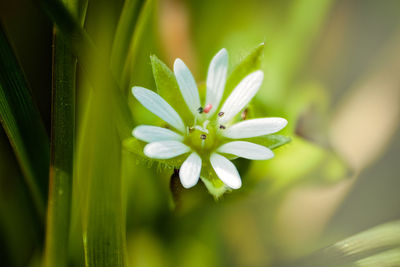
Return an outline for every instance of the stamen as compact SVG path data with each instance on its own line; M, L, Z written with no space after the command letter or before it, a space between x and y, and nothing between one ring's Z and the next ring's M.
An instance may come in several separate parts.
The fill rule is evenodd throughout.
M218 115L220 117L222 117L224 114L224 112L219 112Z
M208 113L212 108L212 105L211 104L207 104L204 108L204 110L203 108L204 113Z
M247 108L245 109L244 109L241 115L241 119L244 120L248 119L247 118L248 112L248 108Z
M203 134L199 136L201 137L200 138L203 140L204 140L208 137L204 134Z
M204 108L200 107L199 106L198 111L200 114L203 113L203 109Z
M227 128L223 125L220 125L219 128L221 129L225 129Z
M191 134L194 130L194 128L192 127L188 127L189 134L190 132Z

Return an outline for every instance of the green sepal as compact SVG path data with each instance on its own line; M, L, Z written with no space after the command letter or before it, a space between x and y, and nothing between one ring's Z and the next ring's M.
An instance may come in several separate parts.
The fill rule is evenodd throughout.
M136 138L132 137L131 138L125 139L123 142L123 148L127 151L133 153L138 156L140 157L140 159L147 163L151 163L155 162L160 163L162 167L163 166L169 168L174 168L178 169L183 163L187 157L188 155L187 153L171 159L156 159L147 157L143 152L144 148L147 143L136 139Z
M191 112L187 106L183 98L174 74L170 68L158 58L154 55L150 56L152 66L153 74L157 88L158 94L165 100L175 109L186 124L187 126L193 122L193 116Z
M134 154L144 163L148 163L150 167L152 163L159 163L161 167L173 169L179 169L188 156L187 153L171 159L155 159L147 157L143 152L146 143L137 139L133 137L127 139L123 141L123 146L125 150ZM218 177L210 164L203 162L201 173L201 179L205 185L211 195L216 199L220 198L226 191L230 190Z
M217 200L226 192L230 189L224 185L222 181L218 179L214 179L210 180L209 179L204 177L200 177L202 181L206 187L209 193L213 196L215 200Z
M283 135L273 134L269 135L268 135L257 137L242 139L240 140L242 141L246 141L250 142L267 147L272 150L284 145L290 142L292 138Z
M239 84L241 80L251 73L259 69L261 65L261 61L264 49L264 42L258 46L249 54L237 65L229 76L227 80L225 88L223 97L221 103L223 103L231 93L235 87Z

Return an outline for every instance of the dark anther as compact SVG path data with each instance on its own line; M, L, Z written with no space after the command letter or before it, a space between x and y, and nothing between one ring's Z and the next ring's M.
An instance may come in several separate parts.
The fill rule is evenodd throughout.
M203 135L200 135L200 138L203 140L205 140L207 136L205 134L201 134Z
M189 127L189 133L191 133L195 130L194 129L193 127Z
M198 110L199 113L203 113L203 107L199 107Z
M242 120L246 120L247 118L248 112L248 108L244 109L241 115Z
M219 128L221 129L225 129L227 128L223 125L220 125Z
M220 117L222 117L224 114L224 112L219 112L218 115Z

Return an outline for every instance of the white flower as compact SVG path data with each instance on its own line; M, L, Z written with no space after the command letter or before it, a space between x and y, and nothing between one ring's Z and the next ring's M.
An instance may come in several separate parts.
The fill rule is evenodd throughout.
M222 99L227 78L228 54L226 49L222 49L214 57L209 66L206 84L207 89L205 103L201 104L199 93L196 83L190 71L181 59L176 59L174 65L174 72L182 95L190 111L193 115L193 121L191 125L186 125L178 114L162 97L150 90L140 87L132 87L132 93L141 104L175 129L172 130L156 126L140 125L133 130L133 135L138 139L149 143L144 147L144 154L150 158L159 159L170 159L189 152L189 155L180 168L179 175L182 184L186 189L196 185L201 174L202 163L209 161L216 174L225 185L233 189L241 188L241 178L234 164L223 155L227 154L254 160L264 160L272 158L274 154L269 148L246 141L232 141L232 139L241 139L262 136L277 132L286 126L287 122L284 118L261 118L242 121L231 125L232 121L237 114L244 109L260 88L263 80L263 73L260 69L248 75L237 85L221 107L220 103Z

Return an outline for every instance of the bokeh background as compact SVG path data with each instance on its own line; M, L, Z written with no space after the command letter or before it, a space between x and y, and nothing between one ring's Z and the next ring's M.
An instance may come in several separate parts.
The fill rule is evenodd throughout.
M154 89L149 55L156 54L170 67L177 56L185 61L198 81L204 81L209 61L222 46L229 50L231 68L252 49L264 41L265 49L262 65L266 79L253 104L257 114L286 117L290 122L284 133L292 138L292 142L276 151L276 157L268 162L239 162L244 182L243 189L229 193L216 202L201 185L180 194L175 210L169 186L172 170L146 166L127 151L123 159L127 175L125 185L127 195L126 216L127 258L130 266L273 266L292 263L319 249L374 226L400 219L399 169L400 145L400 2L396 0L321 0L250 1L206 0L202 1L158 0L147 24L135 58L136 69L130 75L129 86L140 85ZM0 266L35 266L40 264L45 232L43 222L36 214L16 158L5 133L1 128L0 140ZM0 5L0 18L25 74L47 130L50 136L52 41L53 25L34 0L1 0ZM84 29L106 50L105 36L115 29L124 1L90 0ZM70 266L83 266L83 254L77 203L73 206ZM127 95L136 123L155 121ZM77 92L78 102L85 102L85 95ZM81 115L78 104L77 121ZM104 29L104 22L111 29Z

